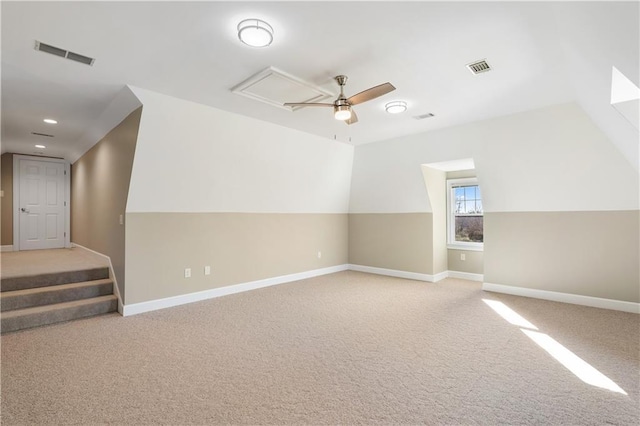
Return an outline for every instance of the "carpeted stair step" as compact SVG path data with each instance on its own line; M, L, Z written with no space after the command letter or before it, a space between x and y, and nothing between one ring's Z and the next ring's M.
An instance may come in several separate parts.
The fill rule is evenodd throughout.
M3 333L51 324L117 311L117 297L114 295L107 295L93 298L24 309L20 309L2 313L0 318L1 332Z
M0 291L4 292L8 291L23 290L27 289L80 282L103 279L109 278L109 271L108 267L93 268L80 270L50 273L37 275L23 276L7 278L2 278L0 285Z
M7 291L0 293L0 311L5 312L13 310L66 302L97 297L106 295L113 294L113 282L109 279L103 279L74 283L34 288L23 290Z

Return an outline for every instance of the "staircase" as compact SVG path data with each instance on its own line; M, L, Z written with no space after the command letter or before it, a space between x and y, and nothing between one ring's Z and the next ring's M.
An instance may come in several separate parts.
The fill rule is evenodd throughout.
M112 312L117 310L117 298L113 293L113 283L109 276L108 266L71 271L49 273L29 276L18 276L1 279L0 294L0 319L1 333L5 333Z

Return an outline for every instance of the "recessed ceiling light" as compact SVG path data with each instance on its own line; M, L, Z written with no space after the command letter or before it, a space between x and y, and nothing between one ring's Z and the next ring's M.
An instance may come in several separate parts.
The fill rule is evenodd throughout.
M393 114L401 113L406 111L407 109L407 103L403 101L393 101L386 104L385 103L385 108L386 112Z
M238 25L238 36L241 41L246 44L253 47L267 47L273 42L273 28L265 21L253 18L241 21Z
M35 146L35 147L40 149L44 149L47 147L43 145L38 145L40 144L36 145Z
M50 118L46 118L43 120L45 123L52 124L56 124L59 123L55 120Z

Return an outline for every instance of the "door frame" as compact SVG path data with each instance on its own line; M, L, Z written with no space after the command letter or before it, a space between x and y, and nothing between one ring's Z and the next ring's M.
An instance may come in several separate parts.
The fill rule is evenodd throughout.
M13 251L20 251L20 208L19 204L20 200L20 168L19 166L20 160L61 163L64 164L64 201L65 205L64 212L65 217L64 240L64 248L71 248L70 237L70 163L66 160L59 158L43 157L18 154L14 154L13 157Z

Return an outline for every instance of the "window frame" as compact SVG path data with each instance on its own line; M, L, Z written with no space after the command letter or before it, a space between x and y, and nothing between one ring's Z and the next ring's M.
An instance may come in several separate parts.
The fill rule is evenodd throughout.
M461 242L455 241L455 197L453 193L456 187L465 186L479 186L477 177L469 177L467 178L463 178L447 179L447 249L453 249L475 251L483 251L484 247L484 242ZM483 204L483 212L481 216L484 218L484 201L481 197ZM484 219L483 221L483 229L484 227Z

